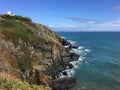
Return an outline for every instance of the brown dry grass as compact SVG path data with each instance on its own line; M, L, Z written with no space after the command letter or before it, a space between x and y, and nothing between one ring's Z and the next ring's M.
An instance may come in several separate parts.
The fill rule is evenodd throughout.
M5 39L6 38L1 32L0 35L0 39Z
M16 81L21 81L21 79L20 79L16 76L9 73L4 72L0 72L0 76L1 78L5 78L9 80Z

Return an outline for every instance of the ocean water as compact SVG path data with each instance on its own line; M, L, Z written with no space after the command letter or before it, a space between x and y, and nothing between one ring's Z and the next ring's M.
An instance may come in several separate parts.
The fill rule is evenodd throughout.
M68 40L72 41L72 43L78 45L79 47L79 49L75 50L80 56L80 57L79 61L74 64L75 66L75 68L68 72L70 76L72 76L76 78L77 79L77 83L73 90L120 90L120 32L58 32L58 34L64 37ZM75 62L70 62L73 63Z

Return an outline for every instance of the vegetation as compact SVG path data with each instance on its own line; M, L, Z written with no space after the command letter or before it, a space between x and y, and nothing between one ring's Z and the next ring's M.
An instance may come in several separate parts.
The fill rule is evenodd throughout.
M21 39L26 42L40 42L44 43L46 40L45 39L41 37L42 38L39 37L38 39L37 35L36 37L32 31L20 22L15 21L11 20L6 20L8 21L1 21L0 24L0 29L3 34L16 45L15 46L19 45L18 44L19 39Z
M19 67L22 68L27 69L31 69L32 67L32 58L30 54L30 52L27 47L23 46L21 49L21 52L24 52L24 56L23 54L22 57L19 58L18 63Z
M5 90L51 90L51 88L43 86L44 85L38 85L40 86L36 85L31 85L27 82L23 82L19 81L9 80L5 78L0 78L0 89Z
M57 44L59 48L59 44L60 45L58 41L59 37L53 32L48 29L47 27L33 23L30 18L19 16L1 15L0 16L0 31L1 37L5 36L3 37L5 38L0 38L3 42L2 46L4 46L0 52L2 53L2 51L5 52L1 60L6 60L6 64L10 64L12 72L15 72L16 75L20 73L13 71L16 70L21 70L21 71L23 75L20 75L22 79L25 73L26 76L25 79L27 79L26 81L31 82L29 83L33 82L34 84L34 80L32 81L30 77L30 81L29 80L29 76L26 75L26 73L28 74L30 73L26 71L31 71L34 65L39 65L40 63L40 71L42 66L45 70L48 66L46 63L47 61L46 59L48 58L48 63L49 61L49 57L51 61L49 62L52 63L53 63L53 59L56 57L54 57L58 52L54 51L56 52L54 54L52 47L56 46ZM26 82L22 82L14 81L6 79L0 77L0 89L5 90L51 90L50 88L42 86L32 85L31 85ZM47 83L49 83L48 80L44 81L45 76L43 76L39 78L44 80L37 80L39 81L46 84ZM32 76L33 78L36 77L38 78L39 74L38 75L34 74L37 76ZM42 59L44 63L39 62L41 61ZM38 84L36 81L35 83ZM51 65L53 64L48 65L50 66ZM34 71L33 73L35 73Z
M16 15L12 16L5 14L4 15L0 15L0 17L4 18L5 19L10 19L14 20L12 19L16 20L27 21L31 21L31 19L27 17L24 17Z

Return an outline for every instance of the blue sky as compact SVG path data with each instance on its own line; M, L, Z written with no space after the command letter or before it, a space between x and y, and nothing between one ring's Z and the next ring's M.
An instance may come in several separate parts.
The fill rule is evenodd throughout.
M3 14L7 11L10 11L17 15L27 16L31 18L32 18L33 21L39 23L46 25L50 28L56 31L120 31L120 0L1 0L0 3L0 13Z

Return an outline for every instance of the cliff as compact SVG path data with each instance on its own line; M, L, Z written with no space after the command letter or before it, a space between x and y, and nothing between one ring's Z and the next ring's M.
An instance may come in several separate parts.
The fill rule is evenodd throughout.
M58 81L60 72L61 72L66 69L66 66L71 67L72 67L72 65L68 63L78 57L80 56L74 55L67 50L63 47L66 45L70 45L70 43L63 39L58 35L54 32L50 30L50 29L43 25L32 22L30 18L26 17L18 16L0 15L0 76L3 76L4 78L8 78L8 75L10 79L19 79L26 82L29 82L29 84L45 85L46 86L51 87L55 90L59 90L60 89L56 89L60 87L59 85L56 87L52 84L56 82L62 81L63 80L59 80ZM70 81L71 79L66 78L64 79ZM74 82L75 80L72 77L72 79ZM69 87L69 86L70 85L66 86Z

